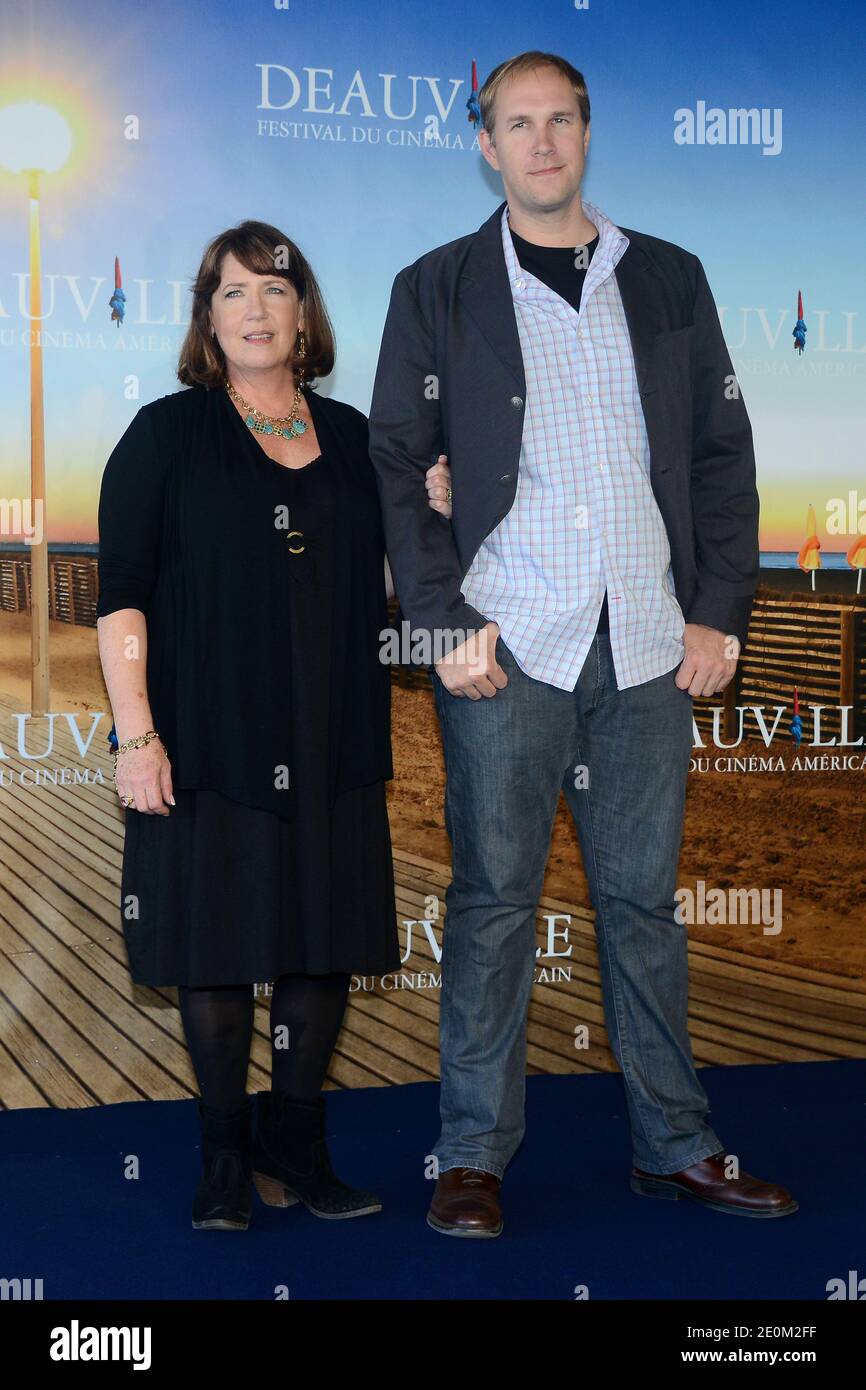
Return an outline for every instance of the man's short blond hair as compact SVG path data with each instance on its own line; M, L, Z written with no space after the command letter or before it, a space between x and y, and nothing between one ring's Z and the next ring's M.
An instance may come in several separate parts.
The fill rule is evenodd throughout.
M573 88L584 126L588 126L590 119L590 103L586 83L582 74L565 59L558 55L539 51L527 51L500 64L490 73L479 92L479 103L483 127L492 140L494 131L496 97L503 82L508 78L546 66L554 67L566 77Z

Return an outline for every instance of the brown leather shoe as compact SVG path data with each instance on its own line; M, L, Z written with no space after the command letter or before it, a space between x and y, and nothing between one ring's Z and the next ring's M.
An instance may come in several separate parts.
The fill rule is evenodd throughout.
M773 1218L795 1213L800 1205L784 1187L762 1181L742 1171L738 1178L726 1178L725 1173L725 1152L721 1151L681 1171L666 1175L651 1174L633 1167L630 1181L631 1189L638 1194L676 1200L682 1195L713 1209L732 1214L755 1218Z
M499 1202L501 1180L493 1174L477 1169L457 1167L446 1171L439 1176L427 1217L428 1224L440 1232L459 1237L494 1237L499 1235L504 1227Z

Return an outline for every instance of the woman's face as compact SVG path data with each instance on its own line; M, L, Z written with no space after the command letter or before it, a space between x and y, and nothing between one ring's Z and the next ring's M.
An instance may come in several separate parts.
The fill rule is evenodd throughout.
M288 280L278 275L261 275L249 270L230 252L222 260L220 284L211 297L210 320L226 359L227 367L244 376L284 366L295 348L298 331L303 329L303 312L297 293Z

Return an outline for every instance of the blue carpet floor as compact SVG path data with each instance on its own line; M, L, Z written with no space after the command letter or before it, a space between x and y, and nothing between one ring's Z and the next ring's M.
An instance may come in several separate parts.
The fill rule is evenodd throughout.
M275 1286L287 1286L291 1299L573 1299L576 1286L587 1285L591 1299L825 1299L827 1280L864 1267L866 1220L860 1161L866 1145L864 1063L851 1061L701 1069L700 1076L712 1102L711 1123L747 1171L789 1187L800 1203L799 1213L776 1221L756 1221L715 1213L688 1201L666 1202L634 1195L628 1185L631 1151L620 1076L530 1077L527 1086L528 1135L507 1173L503 1191L505 1230L495 1241L459 1240L435 1233L424 1222L432 1186L424 1177L424 1159L437 1134L437 1087L430 1083L327 1094L334 1168L347 1180L380 1193L386 1208L381 1214L343 1222L320 1221L301 1207L268 1209L254 1196L253 1224L246 1233L196 1232L190 1226L189 1207L200 1169L197 1116L194 1101L128 1103L81 1110L33 1109L0 1114L3 1192L2 1271L5 1277L42 1278L45 1299L273 1299ZM140 1177L128 1181L123 1172L128 1155L138 1156Z

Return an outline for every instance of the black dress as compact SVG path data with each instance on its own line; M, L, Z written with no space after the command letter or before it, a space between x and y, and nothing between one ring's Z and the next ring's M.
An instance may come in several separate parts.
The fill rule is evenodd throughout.
M206 788L175 789L176 805L167 816L127 812L122 879L122 904L133 896L140 906L137 916L124 911L123 925L133 982L140 984L210 986L272 981L282 973L354 972L378 975L400 967L392 863L384 780L337 793L332 805L328 793L329 681L334 560L334 481L326 452L298 470L271 461L238 416L246 445L268 460L274 507L287 506L291 530L303 533L285 536L288 613L274 616L274 634L283 632L290 648L292 782L297 798L298 816L291 821Z

